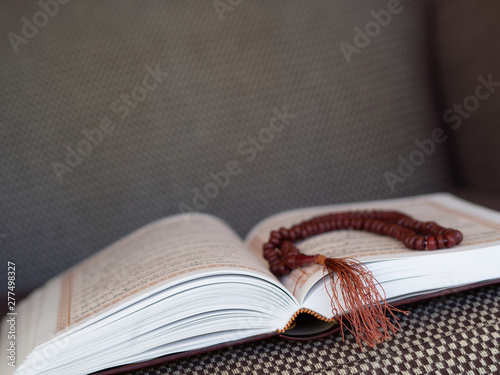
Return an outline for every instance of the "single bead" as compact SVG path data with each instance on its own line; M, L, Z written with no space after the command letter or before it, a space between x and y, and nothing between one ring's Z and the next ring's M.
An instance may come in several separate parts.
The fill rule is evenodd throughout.
M402 227L400 227L400 235L401 239L403 239L410 236L410 234L407 229L408 228Z
M386 225L387 224L383 221L379 221L375 228L376 233L381 234L382 234Z
M291 232L292 230L295 234L297 240L300 240L302 238L301 235L302 231L300 227L301 226L295 225L293 227L292 225Z
M397 239L397 240L401 240L402 231L400 226L396 225L394 230L393 233L393 237Z
M411 237L408 237L406 238L402 241L405 246L410 249L413 249L413 246L410 240L411 240Z
M272 264L277 264L281 262L282 262L281 255L280 253L276 253L276 255L270 257L272 258L269 259L269 263Z
M331 231L339 229L337 226L337 223L335 219L333 218L332 218L328 221L328 225L329 225L331 229L330 229Z
M318 229L318 233L323 233L327 230L325 228L325 224L321 221L320 220L317 224Z
M266 258L269 263L277 262L282 260L278 253L273 253L275 254L269 254Z
M287 240L289 239L289 235L288 230L282 227L282 228L279 229L279 232L283 240Z
M454 235L455 239L455 244L457 245L461 243L463 239L463 236L461 232L457 230L452 230L452 234Z
M343 221L343 227L346 229L350 228L351 224L351 220L348 218L344 218Z
M359 230L361 228L362 224L362 220L358 218L353 218L351 221L351 227L354 229Z
M307 236L308 238L314 236L315 234L312 225L308 223L305 223L302 228L307 232Z
M439 235L435 236L436 238L437 244L437 248L439 249L443 249L445 246L444 240L443 236Z
M396 230L396 225L389 223L388 223L385 228L385 230L384 234L392 237L394 233L395 228Z
M271 230L270 237L272 237L276 238L280 240L282 239L282 237L279 231L273 230L272 232Z
M284 241L281 246L281 250L283 257L286 257L297 254L300 252L290 241Z
M416 231L421 233L422 231L422 227L423 223L419 221L417 221L414 228L415 230Z
M425 222L421 228L421 232L424 234L430 234L433 229L436 228L437 224L435 222L429 221L430 222Z
M374 220L373 220L370 226L370 231L374 233L377 233L377 229L380 222L380 221L376 219Z
M268 242L264 244L263 247L264 250L268 249L273 250L275 249L275 246L272 244Z
M453 234L452 233L448 233L444 235L445 243L445 244L447 248L451 248L451 247L455 246L455 238Z
M263 252L265 256L273 254L277 254L277 252L274 248L272 249L267 248L266 250L265 248Z
M405 217L401 217L397 220L397 224L403 227L407 226L405 225L406 223L406 219Z
M412 249L417 249L416 246L416 242L420 237L418 235L414 235L409 237L408 242L410 244L409 248Z
M406 224L405 226L410 229L413 229L415 225L415 221L413 219L409 218L406 220Z
M320 232L319 226L317 221L313 221L311 224L312 227L315 233L315 234L319 234Z
M290 251L290 247L288 243L289 242L283 242L280 246L280 251L283 258L287 257Z
M325 220L324 222L323 220L323 224L325 228L325 232L328 232L332 230L333 229L330 221L329 220Z
M396 224L392 224L391 234L390 235L395 238L397 238L397 233L399 233L400 229L400 227Z
M309 235L309 237L313 236L317 234L317 228L315 228L314 224L310 223L309 222L306 226L306 229Z
M338 230L346 229L343 226L343 221L342 219L338 219L335 221L335 225Z
M364 224L363 229L367 231L372 231L372 229L371 229L374 223L374 220L372 219L368 219L366 220L365 220Z
M416 241L414 243L416 251L417 250L424 250L425 248L425 242L426 242L424 237L418 237Z
M427 250L435 250L437 247L437 242L435 237L434 236L431 236L427 237Z
M372 219L367 218L369 219L364 219L363 222L361 230L365 231L369 231L370 225L371 227Z
M284 262L279 263L281 264L276 264L272 269L273 274L274 274L279 277L279 276L283 276L289 273L290 273L291 270L284 264Z
M407 223L407 227L413 230L415 229L417 222L414 220L410 218Z

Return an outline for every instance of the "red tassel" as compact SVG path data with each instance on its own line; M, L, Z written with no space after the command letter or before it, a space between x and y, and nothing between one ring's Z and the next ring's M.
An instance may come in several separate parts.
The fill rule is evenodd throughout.
M365 265L355 259L345 258L327 258L322 255L316 255L314 262L325 267L324 271L330 276L332 294L331 301L333 311L342 329L342 336L344 340L344 317L350 324L350 328L346 327L355 337L357 342L362 349L363 342L372 348L376 344L391 338L391 333L396 333L400 327L395 312L401 312L408 316L409 312L400 310L386 303L385 292L381 294L377 288L379 284ZM396 322L397 328L386 314L388 311ZM340 289L341 296L337 293Z

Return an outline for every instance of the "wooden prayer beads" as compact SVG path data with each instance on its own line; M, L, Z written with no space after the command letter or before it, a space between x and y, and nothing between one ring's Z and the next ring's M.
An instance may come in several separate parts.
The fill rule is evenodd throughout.
M350 229L367 231L392 237L402 242L407 248L415 250L431 250L449 248L459 244L463 238L462 233L455 229L441 227L435 222L424 222L416 220L409 216L396 211L350 211L319 216L295 225L288 229L282 228L271 232L269 240L263 246L264 256L270 264L271 271L277 276L282 276L290 273L293 268L302 267L315 261L315 256L309 256L301 253L293 243L319 234L336 230L343 230Z

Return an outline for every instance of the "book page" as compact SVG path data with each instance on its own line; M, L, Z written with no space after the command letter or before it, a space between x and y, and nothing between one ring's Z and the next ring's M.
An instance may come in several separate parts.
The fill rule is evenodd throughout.
M50 282L47 287L60 290L60 296L54 316L57 320L52 328L57 333L82 324L107 312L116 311L124 306L164 288L198 277L216 273L254 274L278 284L276 279L259 259L246 249L238 235L222 221L212 216L200 214L191 214L187 220L185 215L179 215L155 222L142 228L91 257ZM48 335L39 335L41 343L45 339Z
M150 359L153 354L164 355L178 352L269 333L284 327L299 307L297 301L270 272L262 261L245 247L240 237L224 221L203 213L175 216L149 224L106 248L47 283L19 305L19 329L33 323L29 330L19 334L18 373L28 374L49 373L66 373L57 369L71 369L79 373L93 372L113 364L121 364ZM7 350L6 343L2 342L0 348ZM7 329L4 319L2 333ZM13 367L8 369L12 373L17 370ZM95 358L90 364L87 358Z
M458 252L471 247L480 247L486 244L500 243L500 214L473 205L447 194L431 194L431 195L382 201L316 207L296 210L287 212L270 217L257 225L249 234L246 239L246 244L256 254L262 258L262 244L268 240L270 232L281 227L289 228L293 225L316 216L337 212L352 210L397 210L407 214L421 221L435 221L441 226L454 228L462 231L464 238L463 243L454 248L440 250L434 253ZM354 230L340 230L326 233L312 237L297 244L298 248L305 254L321 254L328 257L351 257L366 263L382 260L421 256L430 252L421 252L408 249L396 239L372 233ZM302 269L297 269L281 279L282 283L290 290L301 303L310 288L323 278L323 267L315 264Z

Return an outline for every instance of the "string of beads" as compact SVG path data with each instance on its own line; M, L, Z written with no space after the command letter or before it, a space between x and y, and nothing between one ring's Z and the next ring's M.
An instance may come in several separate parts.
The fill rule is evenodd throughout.
M315 261L318 263L317 256L303 255L293 243L319 234L336 230L350 229L367 231L392 237L402 242L407 248L415 250L431 250L449 248L459 244L463 238L462 233L455 229L442 227L433 221L426 222L418 221L407 215L396 211L349 211L316 217L302 222L287 229L283 227L271 232L269 240L263 246L263 253L270 265L271 271L278 277L288 274L292 269L305 266Z

